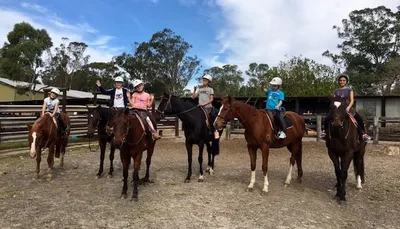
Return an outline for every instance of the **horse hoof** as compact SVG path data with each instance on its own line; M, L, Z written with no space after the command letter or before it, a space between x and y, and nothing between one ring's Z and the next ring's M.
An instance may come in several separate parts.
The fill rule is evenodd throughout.
M37 174L39 173L35 174L33 178L35 179L39 179L39 174Z
M138 201L138 197L132 197L131 200L131 202L137 202Z
M297 182L301 184L302 183L302 179L300 178L295 179L297 180Z
M252 188L248 188L247 187L246 192L253 192L254 189Z
M210 168L209 173L211 176L214 174L214 171L211 169Z
M127 199L127 194L121 194L121 199Z
M290 184L285 183L284 186L284 187L288 187Z
M184 183L190 183L190 179L186 179L185 178Z
M362 188L362 186L356 186L356 187L357 190L361 190Z
M112 174L108 174L107 177L108 178L112 178L114 176Z
M199 182L204 182L204 179L199 178L198 181Z
M101 178L101 175L96 175L95 179L97 179Z
M262 196L266 196L268 193L268 191L264 190L262 190L261 194Z
M46 176L48 177L46 179L47 181L51 181L52 179L52 175L50 174Z

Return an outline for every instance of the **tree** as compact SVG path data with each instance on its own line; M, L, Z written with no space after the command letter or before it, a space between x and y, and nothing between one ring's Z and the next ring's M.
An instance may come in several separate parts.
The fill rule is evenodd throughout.
M214 90L215 95L220 97L228 95L232 95L233 96L237 95L245 79L242 77L243 73L239 70L237 65L225 65L221 67L213 67L209 69L204 70L204 74L210 74L213 78L212 82L212 86ZM197 79L201 82L201 77Z
M0 54L1 55L0 62L0 67L2 75L13 80L29 82L29 86L24 89L29 92L31 97L34 92L34 89L38 79L42 72L41 68L43 67L42 55L44 51L49 49L52 45L52 42L50 37L45 29L34 29L29 23L23 22L14 25L14 29L7 35L7 41L1 49Z
M347 71L352 73L351 77L357 79L352 81L352 85L359 89L358 94L363 93L371 93L379 90L368 90L368 88L379 86L382 72L386 63L392 58L399 56L400 36L400 11L394 12L390 9L383 6L373 8L368 8L352 11L349 15L349 19L342 19L342 27L334 26L337 31L338 38L343 42L337 46L340 50L340 54L334 54L328 51L324 52L323 55L330 58L334 63Z
M71 89L72 84L75 73L80 70L87 65L90 57L89 55L85 55L85 52L88 46L82 42L69 42L69 38L62 38L63 41L60 47L55 48L54 54L50 51L48 52L49 60L47 64L45 73L43 77L43 81L45 84L52 85L60 87L65 87Z
M264 93L260 91L259 86L260 88L260 81L265 80L270 72L270 68L269 68L268 64L262 64L264 63L259 64L255 63L251 63L250 65L249 63L249 68L246 72L246 73L249 77L247 84L247 86L242 87L240 91L240 95L245 96L260 96L264 95Z
M163 31L157 32L153 35L149 42L143 42L138 45L134 57L130 59L132 66L138 66L139 73L133 74L134 76L138 76L150 83L156 82L164 84L166 89L171 92L176 94L180 94L186 86L189 81L198 73L200 65L200 60L195 56L188 56L188 52L193 47L180 36L175 34L171 29L164 29Z

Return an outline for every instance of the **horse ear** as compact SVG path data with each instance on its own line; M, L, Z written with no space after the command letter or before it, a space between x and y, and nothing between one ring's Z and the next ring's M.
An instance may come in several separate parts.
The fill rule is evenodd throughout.
M227 97L227 100L230 105L232 102L232 98L229 94Z
M128 115L130 110L129 108L125 108L124 113L126 115Z
M33 125L27 124L27 127L29 131L31 130Z

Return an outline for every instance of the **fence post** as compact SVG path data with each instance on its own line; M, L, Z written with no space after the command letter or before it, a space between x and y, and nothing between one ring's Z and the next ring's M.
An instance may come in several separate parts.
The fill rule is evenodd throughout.
M226 129L225 135L226 133L226 139L230 139L231 133L231 122L228 122L225 129Z
M176 115L175 120L175 136L178 137L179 137L179 119Z
M379 140L379 117L375 116L374 119L373 134L373 144L378 144Z
M320 139L322 131L322 117L321 115L317 115L317 142L320 142Z

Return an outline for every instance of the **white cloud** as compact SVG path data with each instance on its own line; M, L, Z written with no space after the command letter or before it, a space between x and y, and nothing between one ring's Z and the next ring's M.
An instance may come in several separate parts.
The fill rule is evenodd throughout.
M14 24L19 23L24 21L29 23L34 27L40 29L46 29L52 39L54 47L60 46L63 37L68 37L70 41L84 42L90 46L87 49L87 55L90 55L90 62L107 62L111 60L113 56L120 54L120 53L123 48L119 47L113 47L109 45L109 41L114 37L102 34L86 22L82 22L74 24L69 23L60 18L49 10L37 4L23 3L20 5L25 9L33 10L33 13L13 9L1 8L0 6L0 45L7 41L7 33L13 30Z
M208 6L217 5L221 11L223 23L217 32L216 43L214 54L202 59L210 66L219 66L226 63L239 65L242 71L246 70L250 62L267 63L272 66L286 59L284 55L301 55L329 65L331 61L321 55L325 50L336 50L336 45L340 42L335 31L332 29L333 25L341 25L341 20L347 16L353 10L382 5L395 9L398 4L398 0L382 0L378 2L374 0L333 0L329 1L311 0L284 1L278 0L250 0L246 1L230 0L206 0Z

